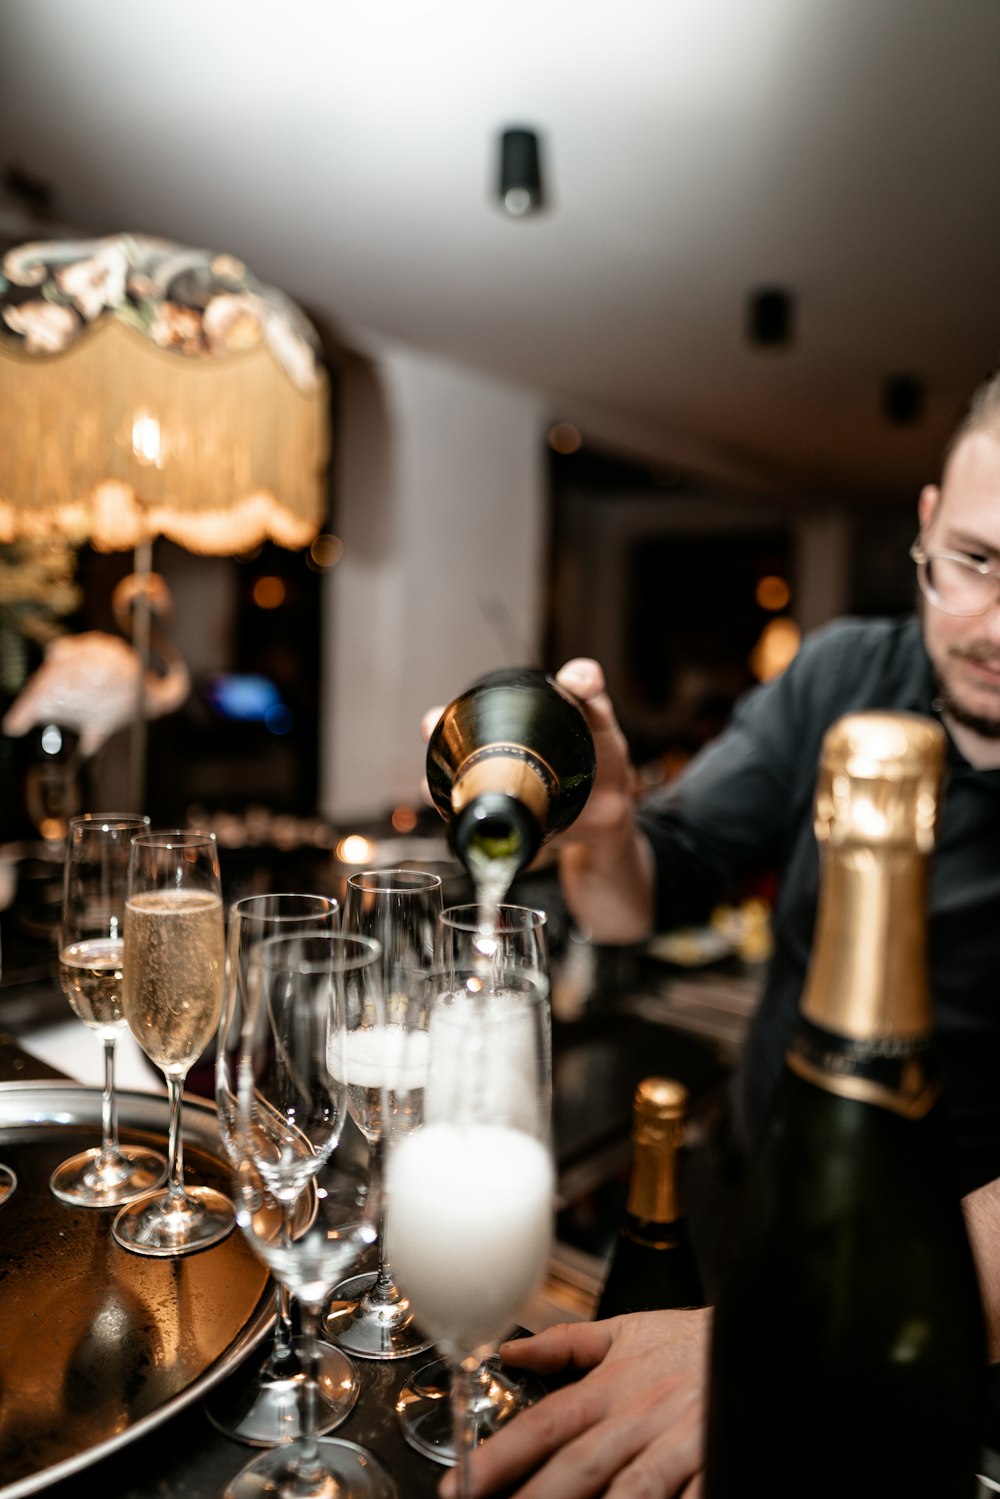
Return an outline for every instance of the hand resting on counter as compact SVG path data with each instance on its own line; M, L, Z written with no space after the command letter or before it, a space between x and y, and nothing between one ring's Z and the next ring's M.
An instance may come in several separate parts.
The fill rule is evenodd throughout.
M711 1320L710 1309L658 1311L576 1324L558 1324L535 1336L515 1339L500 1345L503 1362L546 1376L583 1374L554 1390L484 1442L472 1457L475 1499L503 1493L513 1499L590 1499L594 1496L640 1496L644 1499L696 1499L701 1490L706 1379ZM439 1486L442 1499L457 1499L456 1475L450 1471Z

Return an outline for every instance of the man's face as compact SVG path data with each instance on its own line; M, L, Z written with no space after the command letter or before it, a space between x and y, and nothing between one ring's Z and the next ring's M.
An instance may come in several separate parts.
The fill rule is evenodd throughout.
M988 562L1000 572L1000 432L976 430L961 440L949 459L940 486L926 486L918 503L924 552L953 551ZM954 721L983 738L1000 739L1000 588L998 584L998 601L983 614L972 616L952 616L926 600L922 600L922 620L925 643L934 668L946 712Z

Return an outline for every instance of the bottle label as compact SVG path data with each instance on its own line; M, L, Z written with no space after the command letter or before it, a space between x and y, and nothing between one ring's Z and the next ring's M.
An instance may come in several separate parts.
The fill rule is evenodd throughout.
M494 758L504 758L525 763L542 779L550 796L554 798L558 790L558 779L551 766L534 751L523 745L512 742L496 742L481 747L473 751L464 762L462 768L463 772L475 765Z
M932 1070L928 1037L880 1037L861 1041L830 1032L800 1017L798 1028L786 1057L787 1065L803 1079L831 1093L890 1110L910 1119L920 1119L928 1112L940 1093L940 1085Z
M540 822L544 822L549 807L558 794L558 780L552 768L542 759L524 746L508 742L496 742L476 750L463 761L452 790L452 808L457 813L474 798L493 791L510 796L523 803Z

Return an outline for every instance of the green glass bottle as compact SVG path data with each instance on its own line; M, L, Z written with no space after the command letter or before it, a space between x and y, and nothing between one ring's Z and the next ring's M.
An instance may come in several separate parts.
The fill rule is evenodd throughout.
M702 1285L683 1207L678 1173L679 1155L683 1142L688 1100L687 1088L673 1078L649 1077L637 1084L633 1104L632 1142L633 1150L626 1213L618 1233L595 1315L598 1319L633 1312L675 1307L693 1307L705 1304Z
M974 1494L986 1378L985 1332L977 1278L939 1118L925 949L926 882L943 768L945 736L936 722L915 715L870 712L846 716L831 728L824 741L814 806L822 876L815 942L797 1026L770 1115L750 1170L731 1263L722 1278L713 1323L704 1499L888 1499L963 1499Z
M483 899L501 900L510 882L549 838L572 823L587 801L595 772L595 751L589 727L577 701L546 673L533 667L494 670L467 687L445 710L427 744L426 775L432 799L446 822L453 851L471 872Z

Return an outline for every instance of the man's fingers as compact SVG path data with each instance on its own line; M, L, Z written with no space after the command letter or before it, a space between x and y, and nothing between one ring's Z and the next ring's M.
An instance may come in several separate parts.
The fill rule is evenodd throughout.
M593 1368L603 1360L611 1345L610 1322L605 1320L601 1322L563 1323L555 1324L542 1332L529 1337L515 1338L502 1343L498 1351L503 1362L539 1373L553 1373L570 1367L580 1370Z
M594 1499L597 1495L662 1494L664 1499L679 1492L701 1463L701 1402L699 1393L680 1388L674 1380L653 1381L643 1378L638 1386L630 1382L631 1397L623 1400L614 1380L589 1389L587 1381L554 1393L517 1415L517 1441L511 1426L497 1433L474 1455L475 1493L483 1495L506 1491L512 1483L524 1479L517 1491L519 1499Z
M604 674L599 663L591 658L571 658L556 672L556 680L569 692L584 701L588 701L603 691L605 686Z

